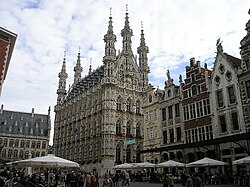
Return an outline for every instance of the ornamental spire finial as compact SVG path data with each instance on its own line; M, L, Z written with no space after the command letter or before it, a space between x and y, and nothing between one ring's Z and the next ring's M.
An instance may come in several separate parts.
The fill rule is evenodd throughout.
M126 4L126 11L128 14L128 4Z
M143 21L141 21L141 30L143 30Z
M110 17L112 17L112 7L110 7Z

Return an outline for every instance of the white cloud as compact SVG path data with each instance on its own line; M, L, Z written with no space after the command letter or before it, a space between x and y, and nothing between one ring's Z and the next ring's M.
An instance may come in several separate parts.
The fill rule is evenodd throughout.
M212 64L216 49L215 44L218 37L222 39L225 52L240 58L239 52L240 40L246 35L245 26L250 17L247 13L249 6L248 1L233 0L229 1L223 0L214 0L206 1L192 0L188 1L184 0L173 1L169 0L145 1L141 0L128 0L124 1L110 0L87 0L83 1L79 0L68 1L64 0L46 0L42 1L30 0L24 1L2 0L0 6L0 25L18 34L18 37L1 97L1 101L7 109L30 112L33 106L38 113L47 113L48 107L55 105L58 80L58 74L61 68L64 50L67 50L67 72L69 76L68 84L72 84L74 74L73 69L75 65L79 48L81 48L81 60L85 76L88 72L90 58L92 58L92 68L94 69L101 65L104 52L104 45L103 38L107 31L109 13L109 8L112 7L112 12L114 31L117 37L116 50L121 49L122 41L120 33L124 25L125 7L128 3L130 25L133 30L134 35L132 43L134 55L140 41L141 20L143 24L146 42L149 48L149 63L151 71L150 80L155 86L163 87L166 76L167 69L169 69L172 76L177 84L180 73L184 78L185 66L189 64L189 59L194 56L203 65L205 61ZM55 115L52 113L52 120Z

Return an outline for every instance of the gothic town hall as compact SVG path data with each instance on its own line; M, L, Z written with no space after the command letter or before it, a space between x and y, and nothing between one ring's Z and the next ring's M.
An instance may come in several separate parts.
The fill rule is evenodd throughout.
M142 162L139 152L142 150L143 142L143 126L142 103L146 97L146 93L148 89L152 88L148 81L148 77L149 71L147 53L150 51L146 45L143 30L139 33L141 36L139 45L137 49L138 59L132 49L132 40L133 32L130 27L128 13L126 13L124 27L121 31L122 41L122 50L118 54L115 48L116 36L113 31L112 21L112 17L109 18L108 28L107 32L104 36L105 48L105 53L103 59L103 65L99 68L93 71L90 70L88 75L82 79L81 74L83 70L80 60L80 52L78 55L76 64L74 68L74 82L68 91L66 89L66 81L68 76L66 72L66 60L64 57L62 68L59 74L59 83L57 91L57 103L55 107L55 123L54 146L55 154L64 158L76 161L82 165L85 170L96 168L98 172L102 173L111 168L116 164L127 162ZM135 144L124 144L124 141L134 139Z

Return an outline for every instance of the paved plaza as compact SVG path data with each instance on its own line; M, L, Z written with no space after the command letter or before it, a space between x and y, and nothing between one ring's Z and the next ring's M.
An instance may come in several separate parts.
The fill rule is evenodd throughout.
M153 183L137 182L131 182L130 185L130 187L161 187L164 185L161 183ZM246 186L240 186L225 184L221 185L205 185L205 187L248 187ZM175 184L174 187L184 187L180 184ZM119 187L124 187L121 184L121 182Z

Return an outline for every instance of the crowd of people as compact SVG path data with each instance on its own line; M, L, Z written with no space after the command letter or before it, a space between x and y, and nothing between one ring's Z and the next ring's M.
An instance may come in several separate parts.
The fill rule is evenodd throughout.
M141 171L116 171L114 174L109 171L105 172L104 176L99 176L95 168L92 171L86 172L79 170L71 171L73 170L55 169L52 170L48 169L42 170L33 174L30 176L25 176L25 169L5 168L0 174L1 177L8 179L14 179L24 186L32 186L32 184L40 184L40 186L57 187L110 187L129 186L132 181L144 182L153 183L162 183L164 187L174 187L175 183L180 183L184 186L191 187L202 187L206 184L223 184L246 185L250 185L250 173L245 172L244 174L240 174L236 173L231 176L221 175L217 173L213 174L207 172L191 173L186 173L186 171L179 173L169 173L167 172L161 173L152 169L149 169Z

